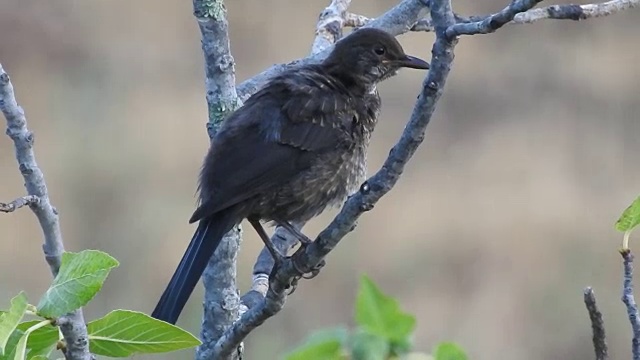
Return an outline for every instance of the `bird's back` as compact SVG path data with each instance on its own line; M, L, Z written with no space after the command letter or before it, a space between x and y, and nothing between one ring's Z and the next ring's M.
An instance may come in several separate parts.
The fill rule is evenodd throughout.
M262 89L247 100L243 106L230 116L214 139L201 173L201 205L192 218L194 221L232 206L241 207L242 216L255 216L267 220L307 220L322 211L326 206L338 203L358 187L365 175L366 151L371 133L375 125L380 105L377 93L356 96L340 81L323 71L322 66L314 65L287 72L273 79Z

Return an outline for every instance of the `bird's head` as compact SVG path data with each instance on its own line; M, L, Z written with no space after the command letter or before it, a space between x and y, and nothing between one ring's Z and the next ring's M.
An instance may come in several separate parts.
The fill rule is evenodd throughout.
M372 28L362 28L353 32L336 43L334 48L323 64L333 73L339 77L349 79L370 87L383 80L396 74L397 70L403 67L418 69L429 69L429 64L423 60L406 54L397 40L391 35L384 31Z

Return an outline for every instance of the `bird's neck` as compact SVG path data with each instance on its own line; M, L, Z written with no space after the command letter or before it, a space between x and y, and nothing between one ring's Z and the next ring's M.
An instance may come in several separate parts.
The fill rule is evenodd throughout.
M346 88L355 95L364 95L376 93L377 77L373 74L368 74L357 71L350 70L349 67L346 67L334 64L325 64L325 71L344 86Z

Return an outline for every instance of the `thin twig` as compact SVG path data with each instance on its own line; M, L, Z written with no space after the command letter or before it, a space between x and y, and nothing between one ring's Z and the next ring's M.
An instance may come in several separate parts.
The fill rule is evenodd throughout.
M15 98L13 86L8 75L0 63L0 109L7 120L7 135L13 140L19 169L24 179L28 195L36 197L38 201L33 203L30 207L36 216L42 229L44 237L43 252L54 278L59 270L64 246L57 213L50 202L44 176L36 162L33 149L34 137L32 132L28 130L26 119L23 109L19 106ZM87 331L83 317L82 310L79 309L60 318L58 322L66 344L65 359L82 360L94 358L89 352Z
M352 27L357 28L365 26L375 19L372 19L364 16L351 13L346 13L345 18L344 27ZM424 18L417 21L408 31L423 32L430 32L434 31L434 27L430 18Z
M447 29L446 34L450 39L461 35L470 35L491 33L495 31L513 20L517 13L521 13L530 9L543 0L514 0L511 4L499 12L491 15L479 21L464 23L459 23L452 26Z
M205 80L208 114L207 131L211 139L228 115L241 105L236 93L234 60L231 54L225 5L222 0L193 0L194 15L198 23L202 39L202 46L205 62ZM204 308L201 332L202 345L197 349L196 359L211 359L212 346L220 337L226 328L239 319L241 304L236 282L236 273L237 257L242 237L242 229L238 226L226 234L210 260L202 276L205 291ZM224 357L216 357L216 359L236 359L241 357L242 347L239 343L235 352L230 352Z
M367 23L371 21L371 19L364 16L352 13L346 13L344 16L344 26L346 27L350 27L357 28L365 26Z
M640 5L640 0L612 0L603 3L585 4L581 5L575 4L562 4L533 9L515 14L512 20L505 25L515 25L530 24L544 19L567 20L572 20L576 21L613 15ZM356 14L348 13L346 16L345 26L354 27L362 27L369 23L372 19ZM490 18L496 15L464 17L454 13L458 24L465 24L476 23L474 27L485 21L490 21ZM430 18L423 18L417 22L411 27L410 31L415 31L432 32L434 29Z
M350 26L349 22L359 25L363 22L367 22L365 26L382 29L396 36L411 31L434 31L429 19L424 19L425 9L429 4L429 0L403 0L400 4L376 19L370 19L366 21L358 15L351 15L346 26ZM580 11L576 12L575 5L556 5L545 8L530 10L514 14L508 24L520 24L529 23L544 19L567 19L590 18L611 15L630 8L638 6L639 0L614 0L599 4L580 5ZM297 60L284 64L276 64L238 85L237 89L240 99L245 100L260 88L272 77L289 68L322 61L329 54L331 47L312 56ZM476 16L466 19L454 14L456 18L456 25L467 24L484 21L492 16ZM495 26L487 23L488 29L483 28L477 24L465 29L475 34L484 32L478 30L488 30ZM529 1L515 0L519 4L529 3Z
M592 340L596 358L596 360L608 360L608 347L606 341L605 327L602 314L598 308L596 301L595 295L591 287L584 288L584 302L589 315L593 334Z
M7 213L12 212L25 206L33 206L38 204L39 200L37 196L32 195L28 195L19 198L9 203L0 203L0 212L4 212Z
M602 3L584 4L583 5L573 4L562 4L527 10L522 12L516 13L512 20L505 25L515 25L530 24L544 19L567 20L572 20L576 21L613 15L640 5L640 0L613 0ZM459 24L467 24L465 29L475 34L492 32L498 28L492 29L492 25L488 24L497 14L486 16L472 16L467 18L457 15ZM522 0L519 4L513 4L503 10L503 12L510 8L513 10L515 5L522 5ZM481 31L477 31L477 26L485 26ZM464 34L469 35L472 33L465 33Z
M636 7L640 4L640 0L613 0L598 4L587 4L583 5L569 4L556 5L530 10L516 15L511 23L516 24L527 24L546 19L558 19L581 20L592 18L602 17L616 14L625 10Z
M640 316L637 305L634 298L633 275L633 263L634 257L630 250L626 249L620 251L623 258L624 272L623 285L622 302L626 305L628 317L631 324L633 334L632 345L632 350L633 360L640 360Z

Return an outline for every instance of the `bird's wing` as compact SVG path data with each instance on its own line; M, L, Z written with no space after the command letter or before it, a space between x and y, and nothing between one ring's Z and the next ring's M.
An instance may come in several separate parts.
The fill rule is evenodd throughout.
M260 193L286 184L292 177L310 167L317 156L325 152L347 144L345 128L331 124L345 121L346 112L338 113L324 113L321 124L320 118L309 118L311 113L299 112L297 116L285 106L267 99L261 103L253 101L246 104L226 121L230 122L222 131L228 132L216 137L202 171L200 180L201 203L189 222L194 222L248 199ZM241 119L241 117L250 117L251 121Z
M279 142L308 151L321 151L349 143L351 131L355 121L351 96L345 96L346 92L344 87L331 78L315 71L302 71L303 76L292 78L285 78L284 82L287 87L295 96L287 98L282 107L282 111L287 119L286 126L282 127L278 137Z

